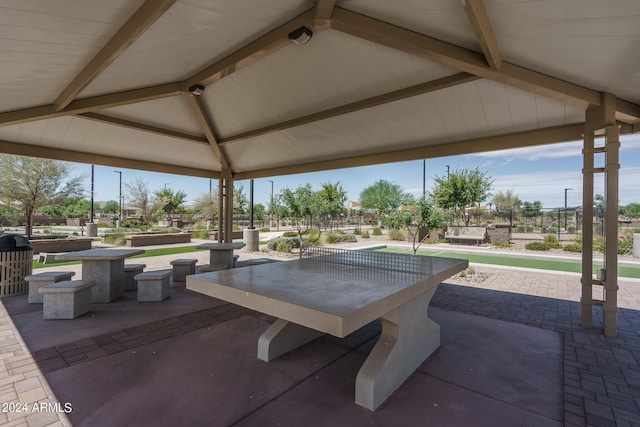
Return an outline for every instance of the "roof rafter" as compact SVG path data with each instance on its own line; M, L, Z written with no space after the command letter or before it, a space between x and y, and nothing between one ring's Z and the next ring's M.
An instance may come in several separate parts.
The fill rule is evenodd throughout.
M331 15L333 11L335 4L335 0L316 0L315 9L315 15L313 23L313 27L318 30L327 29L331 28Z
M176 0L147 0L131 17L84 68L62 92L54 102L54 108L57 112L63 109L89 84L116 59L161 16L174 4Z
M212 124L207 113L203 103L199 96L192 94L186 94L189 106L190 106L208 141L213 151L220 163L223 171L227 171L232 172L226 155L220 146Z
M291 44L291 42L288 38L288 34L302 26L309 25L314 21L315 13L314 9L310 9L238 50L221 60L197 73L183 82L183 88L185 91L194 84L208 85L242 68L246 67L280 49Z
M503 60L493 29L482 0L460 0L463 5L468 18L475 33L488 64L492 68L497 70L501 67Z
M209 144L208 140L204 137L185 133L150 125L119 118L97 113L89 112L86 113L78 114L77 117L83 118L100 122L114 125L145 132L153 133L168 137L177 138L202 144Z
M585 109L590 105L600 105L600 94L596 91L505 62L498 71L488 66L483 55L379 20L340 8L336 6L332 15L332 28L349 34L440 63L453 68L525 90Z
M45 147L0 140L0 152L10 154L34 157L33 156L58 160L89 164L135 169L181 175L217 179L220 177L220 172L215 171L167 164L105 155L62 149L51 147Z
M0 113L0 127L17 124L69 115L77 114L135 103L154 100L182 94L181 83L170 83L167 84L103 95L81 99L71 102L64 110L56 111L54 105L49 105L24 109L2 113Z
M481 78L467 73L459 73L457 74L391 92L330 109L300 117L228 137L220 140L219 144L225 144L295 127L369 108L395 101L454 86L480 79Z

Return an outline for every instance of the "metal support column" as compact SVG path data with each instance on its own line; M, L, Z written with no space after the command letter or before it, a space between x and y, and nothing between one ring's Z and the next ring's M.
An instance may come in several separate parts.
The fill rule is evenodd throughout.
M604 288L605 292L604 311L604 332L606 336L617 337L617 323L618 305L617 301L618 283L618 262L617 258L618 240L618 217L619 171L620 167L619 160L619 151L620 147L619 136L619 129L616 125L606 127L606 137L605 154L606 158L605 187L606 208L605 223L605 254L604 265L605 273Z

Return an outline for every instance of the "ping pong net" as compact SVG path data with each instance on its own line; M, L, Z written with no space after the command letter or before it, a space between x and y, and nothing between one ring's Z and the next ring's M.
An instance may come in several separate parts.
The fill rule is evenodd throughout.
M367 250L352 250L322 247L307 247L301 253L301 262L314 269L329 273L333 272L343 274L349 271L349 266L354 270L367 270L370 274L376 271L384 272L388 274L396 274L418 276L425 276L433 273L433 259L429 257L407 254L390 253Z

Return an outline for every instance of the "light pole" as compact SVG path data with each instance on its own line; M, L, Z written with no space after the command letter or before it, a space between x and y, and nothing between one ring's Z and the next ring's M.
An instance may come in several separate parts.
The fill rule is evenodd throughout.
M273 197L274 185L274 181L272 180L266 180L271 183L271 193L269 210L270 218L270 226L272 226L274 225L273 216L273 211L272 213L273 205Z
M427 197L426 196L426 159L423 159L423 198Z
M116 228L120 228L122 220L123 209L122 196L122 172L120 171L114 171L114 173L118 173L119 175L119 212L118 221L116 227Z
M570 190L572 190L572 188L565 188L564 191L565 211L564 213L565 219L564 223L565 221L564 227L566 233L567 230L567 192Z
M447 169L447 177L449 180L450 172L450 165L445 165Z

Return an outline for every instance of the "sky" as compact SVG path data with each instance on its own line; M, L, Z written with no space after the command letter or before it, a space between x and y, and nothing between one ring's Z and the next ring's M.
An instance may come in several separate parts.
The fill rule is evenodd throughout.
M447 176L447 165L450 171L478 168L494 181L492 193L510 190L522 201L540 201L546 210L564 206L566 188L568 206L582 206L582 140L566 143L491 152L479 154L444 157L426 160L426 188L428 193L433 187L435 177ZM340 183L347 193L347 201L357 201L362 190L381 179L385 179L401 186L405 191L419 197L423 190L423 160L319 172L254 179L254 203L268 204L273 183L274 195L286 187L293 189L308 183L317 191L323 183ZM123 193L127 204L126 185L140 178L147 183L151 192L166 187L176 191L181 190L187 193L187 205L191 204L199 195L209 192L209 179L109 167L96 165L94 171L94 201L118 200L120 175L114 171L122 171ZM619 205L640 202L640 134L621 136ZM91 194L91 165L74 164L72 176L81 175L84 179L87 197ZM604 183L603 174L597 174L594 185L596 194L604 194ZM245 195L249 198L250 181L235 181L235 189L242 184ZM595 167L604 167L604 156L598 154ZM217 180L212 180L213 191L217 191Z

